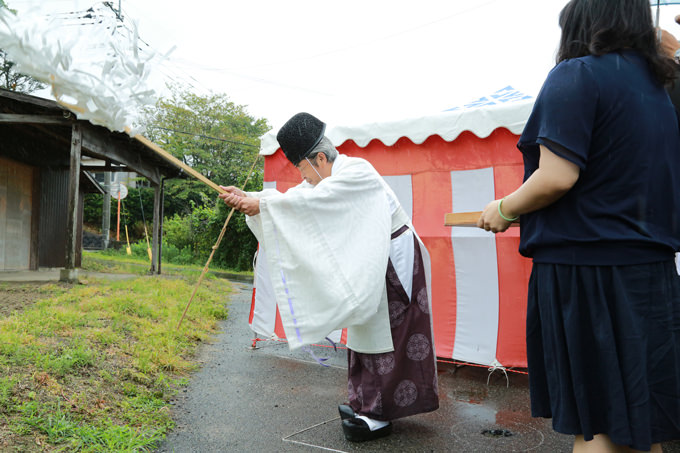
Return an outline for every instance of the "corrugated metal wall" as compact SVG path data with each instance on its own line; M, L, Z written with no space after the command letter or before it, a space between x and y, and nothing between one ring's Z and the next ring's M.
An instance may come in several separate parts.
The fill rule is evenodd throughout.
M0 271L7 270L28 270L30 265L32 204L34 168L30 166L4 158L0 158Z
M39 232L39 267L65 267L66 236L66 227L68 196L68 178L69 174L67 170L57 171L44 168L41 173L40 217Z

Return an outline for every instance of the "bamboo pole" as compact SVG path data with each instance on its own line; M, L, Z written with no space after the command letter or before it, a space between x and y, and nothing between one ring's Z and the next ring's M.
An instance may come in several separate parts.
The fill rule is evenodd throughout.
M207 178L203 175L168 152L147 138L140 134L136 134L133 138L142 143L149 148L168 161L174 164L195 178L207 185L221 194L227 192L218 185ZM129 127L125 127L125 131L129 134L131 131Z
M215 252L219 246L224 236L226 229L236 208L232 208L225 222L218 238L215 244L199 278L188 303L177 326L177 330L179 330L183 320L205 275L206 274ZM256 158L252 165L245 181L241 189L244 190L260 157L259 152Z

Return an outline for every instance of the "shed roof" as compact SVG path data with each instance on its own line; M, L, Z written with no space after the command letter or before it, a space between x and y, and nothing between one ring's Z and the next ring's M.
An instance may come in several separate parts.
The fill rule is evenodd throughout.
M161 156L149 147L125 133L111 131L104 127L94 125L85 120L78 120L74 114L54 101L8 90L0 89L0 155L31 165L68 168L71 143L72 125L79 124L83 131L82 155L106 161L106 166L101 167L101 171L120 170L135 172L158 184L162 178L176 178L184 175L181 168Z

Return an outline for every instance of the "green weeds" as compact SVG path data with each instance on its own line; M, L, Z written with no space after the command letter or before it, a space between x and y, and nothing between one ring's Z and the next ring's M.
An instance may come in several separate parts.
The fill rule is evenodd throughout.
M146 257L146 248L143 256L137 254L127 255L124 250L116 250L110 249L102 252L92 251L84 251L82 261L82 269L88 271L110 273L110 272L121 273L127 273L139 275L145 275L149 273L150 266L150 262ZM169 245L164 245L164 249L162 268L164 272L168 271L175 275L181 276L191 279L197 279L203 268L203 264L198 267L195 265L186 265L166 262L166 249ZM224 274L249 279L253 277L253 271L239 271L232 269L220 268L214 261L210 266L210 271L220 275Z
M195 284L196 269L177 278L141 277L118 281L88 279L87 283L69 288L42 286L39 293L41 299L0 320L0 428L5 425L5 433L11 433L9 440L0 433L0 445L8 450L35 451L101 452L150 451L173 425L169 409L169 400L179 387L186 384L188 373L196 367L191 357L200 341L210 340L219 320L227 317L226 296L231 290L227 281L206 277L179 331L176 327ZM0 291L11 291L17 288L2 285Z
M15 386L18 380L13 376L7 376L3 377L0 377L0 413L6 412L11 406Z
M39 433L43 435L46 443L60 447L57 451L82 452L135 452L148 450L164 437L164 427L156 429L143 428L135 429L127 425L120 425L106 419L90 424L77 419L68 411L64 410L59 404L54 407L47 407L34 402L30 402L18 407L21 414L19 425L14 428L16 433Z

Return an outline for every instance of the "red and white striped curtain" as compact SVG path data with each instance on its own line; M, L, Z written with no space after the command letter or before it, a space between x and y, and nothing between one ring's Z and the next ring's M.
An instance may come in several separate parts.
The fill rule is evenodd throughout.
M444 214L451 212L481 211L489 201L508 194L521 184L523 172L522 156L515 146L519 137L500 127L485 138L480 138L469 132L464 132L451 142L446 142L435 134L419 145L406 138L402 138L389 147L375 139L362 149L350 140L338 146L339 152L369 160L396 193L428 250L432 261L432 304L436 353L438 357L479 364L526 368L525 327L527 285L531 262L518 254L519 228L510 228L507 232L496 235L471 227L444 227ZM258 259L250 321L251 328L259 334L284 336L263 258ZM265 158L265 186L284 191L300 182L300 174L279 151ZM332 340L341 340L341 333L337 331Z

